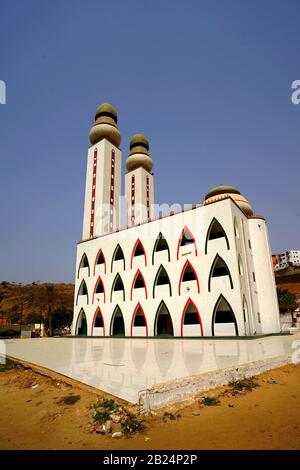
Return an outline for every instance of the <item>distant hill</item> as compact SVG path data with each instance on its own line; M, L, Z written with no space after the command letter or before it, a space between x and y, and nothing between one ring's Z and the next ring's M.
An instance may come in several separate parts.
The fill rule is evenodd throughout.
M10 319L14 322L19 320L22 303L23 301L23 322L31 314L35 314L39 316L47 316L48 302L48 298L46 284L33 283L31 284L18 284L4 281L0 283L0 319ZM73 311L74 293L74 284L50 284L54 287L53 300L53 309L59 309L61 308Z
M275 271L275 278L277 287L284 289L288 289L292 293L296 295L299 302L300 302L300 268L298 267L289 266L288 268L279 271Z

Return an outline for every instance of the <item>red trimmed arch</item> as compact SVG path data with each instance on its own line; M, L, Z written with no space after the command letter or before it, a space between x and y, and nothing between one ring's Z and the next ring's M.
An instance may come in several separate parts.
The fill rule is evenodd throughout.
M198 309L196 305L192 300L190 297L189 297L185 304L182 315L181 320L181 336L183 336L183 332L184 320L187 309L190 304L192 304L195 309L199 319L199 323L200 327L201 336L203 336L203 327L201 317Z
M98 313L100 313L101 317L102 317L103 327L103 336L105 336L105 327L104 318L100 308L99 309L99 305L96 310L93 318L92 325L91 336L93 336L93 331L96 318Z
M106 274L106 260L102 249L100 248L96 256L94 263L93 275L95 275L96 264L99 257L101 253L102 253L104 261L104 274Z
M133 259L135 252L136 249L139 244L140 244L143 250L145 262L145 266L147 266L147 258L145 249L143 244L140 239L139 237L136 241L132 251L131 258L131 268L132 270L133 263Z
M195 238L190 230L187 226L185 226L182 231L180 237L178 241L177 252L177 261L179 258L179 252L182 240L184 233L188 233L189 234L189 238L191 239L193 244L194 244L195 253L196 257L198 255L197 246Z
M132 296L134 287L134 285L139 274L141 275L144 285L145 293L145 297L147 300L147 289L145 279L143 275L140 270L141 269L138 269L135 275L132 283L130 296L130 300L132 300Z
M132 315L131 325L130 334L132 337L132 331L134 323L135 316L139 308L140 308L141 311L143 316L144 316L145 322L146 332L146 336L148 336L148 325L147 321L146 316L142 307L140 303L141 302L138 302L134 310L133 317Z
M191 266L190 267L192 270L194 272L197 284L198 293L200 293L200 288L199 279L196 271L192 265L189 260L186 260L186 261L182 269L179 281L178 290L179 295L181 295L181 285L185 270L186 270L187 266Z
M94 298L96 290L97 287L99 282L103 283L102 284L104 296L104 304L106 301L106 296L104 284L102 279L100 275L99 275L94 287L92 299L92 304L94 304Z

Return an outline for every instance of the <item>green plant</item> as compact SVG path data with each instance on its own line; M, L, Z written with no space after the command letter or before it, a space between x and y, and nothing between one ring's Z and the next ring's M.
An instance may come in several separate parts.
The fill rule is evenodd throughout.
M167 419L171 420L175 420L180 417L182 416L178 413L178 412L174 414L169 412L165 412L163 416L163 420L166 421Z
M127 419L121 424L123 433L126 435L133 434L139 432L141 432L145 427L143 423L145 421L136 419L133 415L128 415Z
M220 404L220 400L219 399L215 397L206 396L202 399L201 403L206 406L218 406Z
M248 390L249 391L259 386L253 379L252 377L238 381L234 381L229 384L235 391L244 391Z

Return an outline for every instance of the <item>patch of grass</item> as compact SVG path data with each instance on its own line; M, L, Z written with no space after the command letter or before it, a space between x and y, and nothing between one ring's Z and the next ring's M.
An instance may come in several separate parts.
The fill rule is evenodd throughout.
M231 388L238 392L246 391L250 391L255 388L259 386L259 384L255 382L253 378L251 377L238 381L234 381L229 384Z
M56 403L61 404L72 405L76 403L79 399L80 401L80 395L70 395L68 396L63 397Z
M175 420L181 417L181 416L178 412L174 414L169 412L165 412L163 416L163 419L164 421L169 420Z
M17 364L16 364L13 362L7 359L5 363L6 364L1 364L0 362L0 372L5 372L12 369L17 368Z
M129 415L127 419L123 422L121 424L123 433L128 436L128 435L138 433L144 430L145 426L143 425L144 421L143 420L139 420L135 417L133 415Z
M201 403L206 406L218 406L220 404L220 400L219 399L215 397L205 396L204 398L203 396Z
M114 399L108 399L104 398L104 399L98 401L90 406L90 409L94 409L93 418L96 421L104 421L109 420L110 416L111 413L116 411L119 407L119 406L115 401Z

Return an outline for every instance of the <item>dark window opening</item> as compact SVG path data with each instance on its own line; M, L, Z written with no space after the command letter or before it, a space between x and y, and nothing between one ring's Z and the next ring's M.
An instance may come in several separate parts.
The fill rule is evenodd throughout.
M234 323L234 317L231 311L227 310L218 310L215 317L215 323Z
M101 313L97 313L96 319L95 320L94 327L98 327L96 328L100 327L99 328L104 326L103 323L103 319L101 315L99 314Z
M180 246L186 246L194 243L194 239L190 233L186 231L183 234L181 239Z
M105 262L104 256L102 252L103 251L101 251L98 257L96 265L97 263L97 265L104 264Z
M228 270L226 266L216 266L214 269L212 277L218 277L225 276L229 275Z
M136 279L134 284L134 288L145 288L145 285L142 275L139 273Z
M192 281L197 280L196 277L195 273L189 264L186 268L182 278L182 282Z
M121 291L123 290L124 292L124 285L122 280L120 276L119 275L114 285L114 289L112 290L117 291Z
M111 332L112 337L113 336L125 336L125 328L123 316L121 310L118 308L115 314L114 314Z
M122 249L119 245L118 248L115 254L114 261L124 260L124 254Z
M158 242L156 246L156 247L155 251L157 252L161 251L168 250L168 244L165 238L163 237L161 237Z
M134 252L134 256L140 256L144 255L144 250L140 242L139 242L136 247Z
M102 282L100 281L99 281L96 288L96 294L99 294L104 293L104 287Z
M191 312L186 312L184 319L184 325L190 325L199 324L199 319L198 315L196 311L189 311Z
M133 326L136 327L145 327L146 325L145 318L143 314L139 308L137 312L135 315L134 322Z

